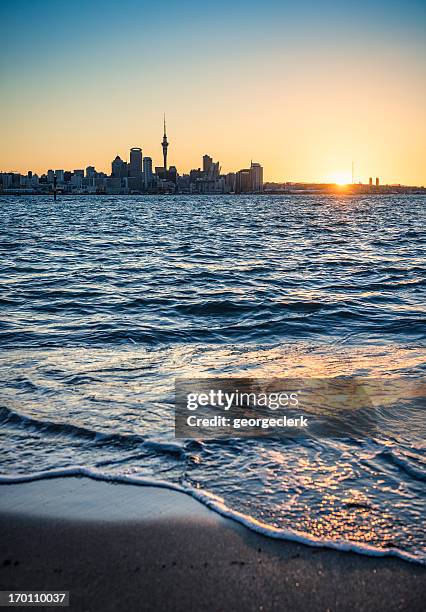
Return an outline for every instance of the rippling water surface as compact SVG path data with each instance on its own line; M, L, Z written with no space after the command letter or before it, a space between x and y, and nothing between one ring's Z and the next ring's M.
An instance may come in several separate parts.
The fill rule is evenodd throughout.
M257 528L271 527L284 536L297 532L312 540L346 542L402 553L426 561L424 416L411 416L409 402L403 402L389 415L384 412L380 430L366 440L280 440L179 441L173 438L174 376L318 376L363 375L391 381L401 377L418 382L425 376L425 200L424 196L333 197L134 197L63 197L56 203L42 197L0 198L1 250L0 289L1 398L0 411L1 474L27 474L80 465L117 478L128 475L176 483L204 499L216 495L227 510ZM419 421L407 428L407 416Z

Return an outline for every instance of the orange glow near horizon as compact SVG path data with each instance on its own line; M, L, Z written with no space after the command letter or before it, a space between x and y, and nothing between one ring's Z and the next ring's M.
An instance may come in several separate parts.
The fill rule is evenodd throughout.
M130 3L133 13L112 2L90 3L94 19L106 19L105 28L97 34L84 14L55 7L48 15L28 2L27 11L33 11L27 21L10 3L6 25L15 14L16 27L27 29L19 38L8 24L2 43L4 62L0 107L3 145L0 150L0 171L45 173L49 169L81 170L90 165L109 174L116 154L128 160L130 147L142 146L143 155L153 158L153 166L162 166L163 111L167 116L168 160L182 174L202 165L202 156L207 153L220 163L222 174L249 167L250 159L263 165L265 182L305 182L351 184L351 162L355 163L354 182L368 183L369 177L379 177L381 184L426 185L426 127L425 114L424 43L417 29L403 10L394 22L389 7L379 13L381 19L368 18L358 7L350 19L360 19L359 26L345 19L346 12L317 10L305 13L302 7L272 2L266 14L256 2L250 11L226 5L227 20L217 9L202 19L202 13L177 2L175 18L165 21L161 11L144 3Z

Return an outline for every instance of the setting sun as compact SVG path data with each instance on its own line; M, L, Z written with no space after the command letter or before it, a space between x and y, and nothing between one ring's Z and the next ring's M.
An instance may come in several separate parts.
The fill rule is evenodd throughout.
M351 184L352 180L350 173L346 172L337 172L335 173L330 175L327 181L328 182L343 186L346 185Z

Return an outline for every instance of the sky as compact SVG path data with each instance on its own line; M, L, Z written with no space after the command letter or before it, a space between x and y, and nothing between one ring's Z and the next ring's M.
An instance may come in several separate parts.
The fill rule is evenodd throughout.
M154 165L161 165L162 113L166 112L170 164L176 165L180 174L200 166L205 152L219 162L223 173L250 166L250 160L262 163L266 181L350 182L352 160L355 182L378 176L382 183L426 185L426 2L414 0L297 0L213 0L158 0L0 0L0 106L1 128L0 171L43 172L52 169L78 169L94 164L99 171L110 172L112 159L118 154L126 160L131 146L142 146L143 154L153 158Z

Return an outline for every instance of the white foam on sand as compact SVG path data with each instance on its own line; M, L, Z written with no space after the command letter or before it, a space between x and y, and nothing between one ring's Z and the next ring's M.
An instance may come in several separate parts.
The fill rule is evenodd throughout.
M127 474L118 475L109 474L96 469L76 466L74 467L61 468L27 474L0 475L0 484L6 485L32 482L47 479L81 476L104 482L129 484L148 487L162 488L188 495L222 516L237 522L256 532L271 538L290 541L316 547L323 547L377 557L394 556L407 561L426 565L426 560L422 558L396 548L381 549L367 544L342 540L321 539L310 534L278 528L264 523L252 517L231 509L224 503L223 499L208 492L160 480L145 478ZM157 506L152 503L152 519L165 515L156 513ZM179 513L191 511L190 507L180 507ZM131 518L138 518L134 514Z

